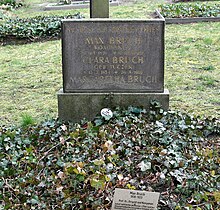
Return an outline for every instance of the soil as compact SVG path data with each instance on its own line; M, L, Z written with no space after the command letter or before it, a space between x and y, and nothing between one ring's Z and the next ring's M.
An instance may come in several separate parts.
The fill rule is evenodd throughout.
M42 37L33 39L25 38L18 38L14 36L6 36L8 37L0 38L0 45L4 46L7 45L20 45L36 42L44 42L48 41L57 40L61 38L59 37Z

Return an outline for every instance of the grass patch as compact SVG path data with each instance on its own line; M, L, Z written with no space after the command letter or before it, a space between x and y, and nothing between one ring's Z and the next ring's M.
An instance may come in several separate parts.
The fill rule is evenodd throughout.
M198 23L186 25L166 25L165 50L165 86L170 90L170 109L178 109L185 112L192 112L197 115L220 117L220 108L218 104L220 75L219 74L220 65L219 61L220 53L220 44L219 33L220 23ZM16 124L20 122L22 113L31 113L32 117L39 122L43 120L57 117L57 100L56 93L62 86L61 46L60 40L40 43L35 43L24 45L0 46L0 78L1 90L0 99L1 103L0 116L0 124ZM130 3L127 5L111 8L111 15L114 16L118 12L118 18L129 18L129 10L134 10L136 19L141 12L141 7L143 10L141 18L145 17L145 7L154 8L163 1L141 1L134 4ZM215 79L214 85L207 85L206 81L198 80L198 79L204 71L206 75ZM59 11L55 14L65 14L70 11ZM39 14L38 11L29 15ZM23 13L25 17L29 13Z
M35 121L32 116L26 113L25 113L23 114L22 114L21 118L22 118L21 122L21 126L24 127L26 127L34 124L35 122Z
M206 66L200 68L203 70L208 71L213 71L215 69L214 66L210 65Z
M139 1L135 1L123 3L119 6L110 7L110 18L114 18L112 19L119 18L137 18L139 19L152 18L152 14L159 5L164 3L164 0L137 0ZM26 7L24 7L14 11L13 14L21 18L26 18L38 16L43 15L47 16L62 15L66 16L70 14L81 13L85 18L89 18L89 8L82 9L62 10L42 11L42 7L40 10L39 4L44 2L40 0L36 0L32 3L30 0Z
M41 120L44 118L48 118L55 117L57 108L56 97L56 93L62 86L61 54L61 47L59 41L50 41L52 42L36 43L25 45L0 47L0 58L2 61L0 65L1 73L0 81L1 83L2 93L0 96L2 103L0 113L1 123L13 123L13 121L20 121L20 117L23 112L32 113L34 118Z
M216 81L217 82L213 76L207 75L201 75L199 78L199 80L201 80L203 85L210 87L216 86L215 85Z
M117 7L111 8L110 17L115 19L116 18L124 18L129 19L133 18L140 19L152 18L152 15L157 7L162 3L164 3L164 1L160 0L139 0L141 1L136 1L131 5Z
M220 76L218 70L220 66L218 59L220 55L220 41L218 28L220 27L220 23L196 23L198 24L182 25L170 25L166 26L166 38L165 81L167 87L171 93L171 108L177 108L200 115L210 115L218 117L220 116L220 107L212 103L216 98L219 98L219 86ZM207 77L210 78L214 78L215 82L211 81L212 85L208 85L210 81L205 81L197 80L205 70ZM212 44L207 45L206 40L208 39L212 40Z

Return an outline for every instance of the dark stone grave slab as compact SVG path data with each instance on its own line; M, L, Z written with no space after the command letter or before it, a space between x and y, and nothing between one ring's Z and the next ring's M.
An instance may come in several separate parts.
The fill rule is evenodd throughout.
M91 20L64 20L62 24L62 45L63 67L63 87L64 93L75 93L86 92L91 93L112 92L127 93L131 92L140 93L164 93L164 20L160 19L150 20L119 20L99 19Z
M62 52L63 74L63 88L58 93L58 110L59 118L63 120L69 120L77 122L84 118L91 120L100 112L102 108L127 107L132 105L149 109L150 101L155 100L160 102L162 107L166 110L169 108L169 91L164 88L164 29L165 25L164 18L149 20L122 20L98 19L80 20L64 20L62 23Z

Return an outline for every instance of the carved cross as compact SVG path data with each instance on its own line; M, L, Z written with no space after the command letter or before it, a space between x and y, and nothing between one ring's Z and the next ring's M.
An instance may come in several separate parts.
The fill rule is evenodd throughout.
M109 18L109 0L90 0L90 18Z

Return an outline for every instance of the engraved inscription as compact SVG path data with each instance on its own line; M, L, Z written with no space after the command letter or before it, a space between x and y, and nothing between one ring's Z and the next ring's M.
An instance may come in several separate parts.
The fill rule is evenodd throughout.
M156 23L135 21L122 22L106 21L83 22L79 21L64 21L62 30L63 36L63 50L68 52L63 52L64 91L68 92L81 91L117 91L148 91L163 92L163 44L162 40L163 32L163 23L157 22Z
M129 84L130 83L146 83L150 84L158 82L157 81L157 77L155 76L145 76L147 77L134 75L120 76L115 76L109 75L111 76L92 76L88 77L86 76L76 77L72 77L70 78L71 82L72 83L76 85L80 85L80 86L86 83L90 82L90 80L96 81L100 81L100 80L105 83L109 83L113 84L117 83L121 84L121 83L125 84L125 83Z

